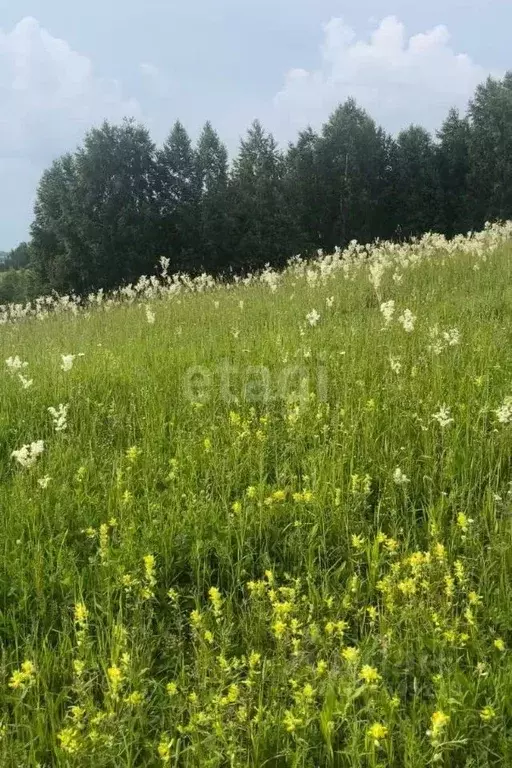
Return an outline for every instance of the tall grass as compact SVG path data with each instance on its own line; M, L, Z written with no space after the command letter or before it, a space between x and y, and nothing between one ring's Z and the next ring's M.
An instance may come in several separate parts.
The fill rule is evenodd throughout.
M512 247L506 244L488 253L434 251L420 261L397 262L372 284L366 265L322 277L321 267L290 269L274 291L261 282L154 300L147 312L141 304L5 324L0 331L0 361L17 356L29 366L6 365L0 380L0 542L0 765L5 766L358 766L512 766L512 593L512 414L504 400L512 394ZM11 452L42 439L45 451L25 467ZM58 432L48 408L70 405ZM387 322L379 305L394 300L393 317ZM77 355L65 371L62 355ZM406 331L405 309L416 318Z

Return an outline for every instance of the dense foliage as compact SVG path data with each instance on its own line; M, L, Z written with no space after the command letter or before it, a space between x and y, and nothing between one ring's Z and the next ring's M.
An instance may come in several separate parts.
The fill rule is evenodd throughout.
M158 257L169 258L173 272L221 274L242 273L270 264L277 268L293 255L344 246L353 239L364 242L379 238L403 239L431 230L451 235L481 228L485 221L512 217L512 73L500 80L491 79L478 87L465 118L452 109L435 139L420 126L412 126L394 138L377 126L370 116L350 99L334 112L318 134L308 128L283 152L257 121L250 128L230 168L227 151L211 125L207 122L195 148L181 123L177 122L162 147L156 146L145 128L130 121L118 126L106 124L89 132L81 148L56 160L44 174L39 185L32 229L31 262L41 283L48 289L83 292L116 286L153 270Z

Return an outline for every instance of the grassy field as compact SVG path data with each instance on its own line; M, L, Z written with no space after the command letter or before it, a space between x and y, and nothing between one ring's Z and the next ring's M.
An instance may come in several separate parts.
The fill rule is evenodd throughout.
M300 767L415 768L435 764L456 767L512 766L512 252L507 227L450 245L435 236L416 244L292 265L282 277L271 274L232 286L176 283L124 293L125 302L97 299L97 307L46 313L39 302L40 322L20 308L5 309L0 334L0 509L0 766L67 766Z

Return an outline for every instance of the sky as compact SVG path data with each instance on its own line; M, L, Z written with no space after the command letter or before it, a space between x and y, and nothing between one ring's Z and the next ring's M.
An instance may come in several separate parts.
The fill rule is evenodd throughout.
M233 154L252 119L259 118L284 147L308 124L319 128L336 105L352 95L387 130L394 133L414 122L436 131L451 105L464 110L477 84L490 74L499 76L512 67L509 38L512 25L511 0L385 0L184 0L88 0L85 4L61 0L0 0L0 249L8 249L27 238L38 180L43 170L60 154L75 149L88 129L106 119L116 122L129 115L147 124L156 142L163 142L175 120L180 118L194 139L207 119L211 121Z

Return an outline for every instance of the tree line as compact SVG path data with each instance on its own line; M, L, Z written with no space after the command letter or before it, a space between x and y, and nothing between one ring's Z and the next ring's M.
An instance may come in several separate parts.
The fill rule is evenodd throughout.
M81 147L57 159L43 174L37 192L30 242L22 244L10 256L11 262L30 269L39 290L76 291L81 293L101 288L108 289L153 272L159 257L170 258L170 272L207 273L226 276L261 269L268 263L279 269L294 254L308 255L320 248L330 250L354 240L403 239L433 230L449 235L481 228L486 220L512 218L512 71L502 79L490 79L478 86L465 116L452 109L435 137L421 126L411 126L392 138L351 98L337 108L318 132L308 127L283 151L257 120L251 125L231 165L224 144L210 123L206 123L195 147L180 121L175 124L162 147L156 146L145 127L127 119L122 125L105 124L88 132Z

